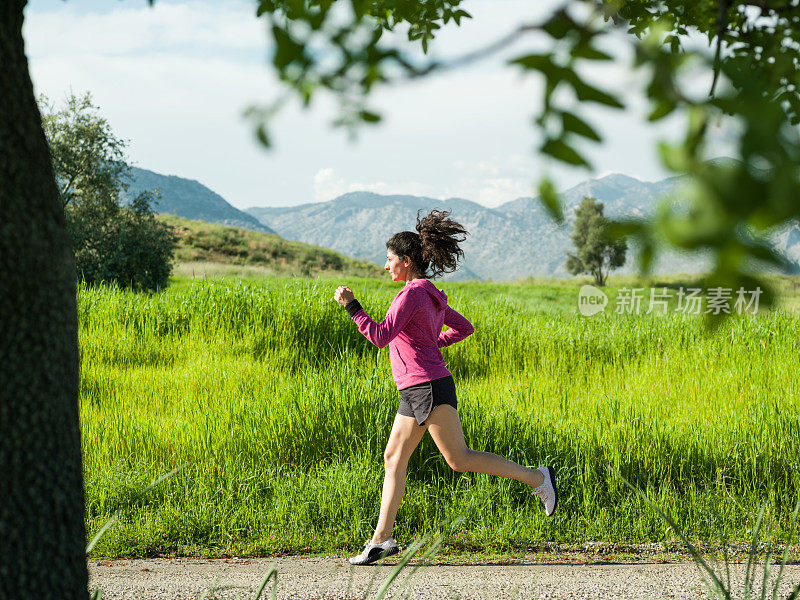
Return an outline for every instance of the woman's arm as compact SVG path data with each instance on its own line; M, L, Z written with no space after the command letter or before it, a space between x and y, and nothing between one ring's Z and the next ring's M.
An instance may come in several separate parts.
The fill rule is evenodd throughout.
M451 328L446 331L441 332L438 337L438 347L446 347L465 338L474 332L474 328L468 320L460 314L448 306L445 311L445 315L444 324Z
M392 303L383 322L379 324L372 320L363 309L358 301L354 298L346 304L345 308L355 322L360 332L372 343L379 348L383 348L399 334L420 306L417 300L417 292L410 290L406 292L401 291Z

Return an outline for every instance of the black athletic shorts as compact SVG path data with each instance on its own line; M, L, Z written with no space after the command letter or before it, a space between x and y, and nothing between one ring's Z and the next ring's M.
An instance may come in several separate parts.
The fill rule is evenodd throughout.
M398 414L415 418L420 426L424 425L434 407L445 403L457 409L455 384L452 375L447 377L433 380L405 388L399 391L401 397L398 408Z

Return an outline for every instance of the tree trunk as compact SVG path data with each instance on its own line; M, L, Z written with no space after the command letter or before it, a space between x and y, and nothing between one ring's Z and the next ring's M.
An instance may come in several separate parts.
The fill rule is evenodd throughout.
M85 557L84 498L78 413L79 370L75 268L50 157L28 70L22 35L24 0L0 1L0 475L0 598L5 600L54 598L86 600L88 579Z
M604 283L602 274L602 270L598 268L591 271L594 279L594 281L597 287L603 287Z

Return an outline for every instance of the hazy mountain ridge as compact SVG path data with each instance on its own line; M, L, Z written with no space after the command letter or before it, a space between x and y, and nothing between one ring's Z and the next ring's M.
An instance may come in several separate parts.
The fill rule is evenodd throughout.
M800 272L800 222L795 221L775 230L771 236L774 246L778 252L788 260L793 266L793 272L796 273Z
M132 180L128 192L128 197L134 196L141 192L158 190L161 195L155 207L156 213L169 214L184 218L222 224L264 233L276 233L254 217L230 205L224 198L207 187L196 181L172 175L164 175L144 169L132 167Z
M175 176L168 176L134 167L129 196L144 190L160 189L161 197L155 211L187 218L228 225L266 233L277 233L284 238L326 247L352 257L367 260L382 266L385 260L385 242L395 232L414 229L417 210L446 209L472 233L464 244L465 260L456 273L445 278L509 280L530 276L569 276L564 267L567 252L572 250L571 235L575 209L584 196L592 196L604 203L606 215L616 218L642 218L652 214L660 198L679 190L682 178L674 177L655 182L646 182L621 174L614 174L581 183L563 192L565 223L558 227L544 209L538 198L522 197L491 208L463 198L435 199L406 195L382 195L370 192L351 192L329 201L282 207L254 207L241 212L200 182ZM708 270L711 264L707 257L670 252L660 255L655 266L655 273L695 273ZM795 271L800 272L800 226L793 223L776 230L771 236L775 249L795 265ZM636 271L633 253L629 252L628 262L617 272L628 273Z
M472 233L464 244L465 260L461 269L451 278L514 279L529 276L568 276L564 266L567 251L572 249L570 238L575 209L585 195L592 196L604 203L606 215L613 217L644 217L652 214L659 199L675 188L680 180L673 178L651 183L623 175L615 174L582 183L563 192L565 223L559 226L547 215L538 198L522 197L492 209L462 198L442 200L406 195L385 196L369 192L351 192L330 201L290 207L254 207L246 211L287 238L318 243L349 255L382 264L385 259L385 242L395 231L414 230L416 210L446 209ZM702 258L671 253L660 256L655 272L666 273L692 273L707 270L710 263ZM634 259L630 256L622 272L635 272Z

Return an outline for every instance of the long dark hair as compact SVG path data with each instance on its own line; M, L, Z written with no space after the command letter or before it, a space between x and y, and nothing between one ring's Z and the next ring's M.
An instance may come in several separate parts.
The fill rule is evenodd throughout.
M399 257L409 256L416 271L424 277L435 278L443 274L456 271L458 259L463 259L464 254L458 244L465 240L468 233L464 227L449 217L451 211L432 210L427 216L420 220L420 209L417 214L416 233L409 231L403 231L392 236L386 243L386 248Z

